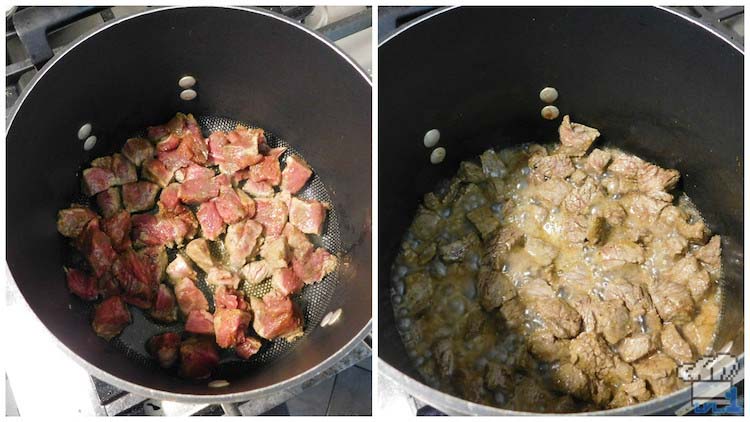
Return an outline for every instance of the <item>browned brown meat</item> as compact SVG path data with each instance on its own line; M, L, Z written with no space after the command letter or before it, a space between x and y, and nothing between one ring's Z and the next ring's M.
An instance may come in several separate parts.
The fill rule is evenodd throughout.
M564 361L569 359L569 344L570 340L556 338L548 328L534 330L528 337L527 341L530 353L540 360L547 362Z
M170 332L157 335L150 338L147 344L147 348L150 354L157 359L161 367L168 368L174 365L177 361L179 349L181 341L179 333Z
M238 356L243 359L248 359L254 355L259 351L262 346L261 341L255 338L251 337L246 337L235 346L235 351Z
M444 339L435 343L433 350L437 364L439 370L443 376L450 377L453 373L455 366L455 360L452 348L452 343L450 339Z
M490 362L487 366L485 374L485 384L488 389L492 390L510 392L514 387L513 371L506 365Z
M632 378L633 368L621 360L612 352L606 342L601 337L594 333L584 332L570 342L570 346L571 362L574 364L590 377L598 378L611 385L618 385L624 382L630 382Z
M73 268L68 268L64 267L68 288L72 293L85 300L95 300L99 295L96 279L80 270Z
M623 242L610 242L604 245L601 250L601 257L605 265L610 268L626 264L627 263L643 263L645 259L643 249L641 246L633 242L621 241Z
M568 211L572 213L584 213L594 201L604 196L595 180L588 178L579 186L575 187L563 201L563 207Z
M216 266L216 264L213 259L206 239L200 238L192 241L186 246L185 251L186 255L200 268L207 273Z
M113 187L101 192L96 195L96 203L103 216L106 218L110 217L118 212L122 209L122 203L120 193L120 189L117 187Z
M155 150L153 144L146 139L140 138L129 138L126 142L122 149L122 154L135 165L139 166L147 159L153 157Z
M57 230L64 236L71 238L76 238L80 236L84 229L92 219L97 218L97 214L88 208L74 204L71 208L65 209L58 211Z
M526 251L541 265L550 265L558 254L558 249L552 245L536 237L527 237L525 245Z
M634 364L635 370L638 377L646 381L650 389L659 396L668 394L680 387L680 383L676 375L677 371L677 366L675 362L664 353L659 352L643 360Z
M553 384L557 390L563 393L570 394L582 400L588 400L590 397L590 381L587 375L576 366L569 362L565 362L555 369L552 374Z
M674 324L668 323L663 326L661 334L661 342L663 351L678 363L681 364L693 361L693 353L688 343L682 338Z
M209 378L214 369L218 366L219 360L219 356L213 341L209 338L203 337L193 337L183 341L180 345L180 367L179 372L182 377L193 379L202 379Z
M177 307L175 295L167 285L162 283L159 286L153 306L150 312L151 317L164 322L173 322L177 320Z
M108 340L120 334L123 329L131 323L131 316L123 300L120 296L111 296L96 306L93 319L92 326L97 335Z
M688 288L694 301L698 302L705 294L711 285L710 274L703 268L695 257L689 254L675 262L673 266L667 271L662 274L664 279L674 283L683 285Z
M594 308L594 314L596 318L597 331L601 334L608 343L615 344L630 334L632 330L630 318L630 314L622 301L618 300L606 300L597 304Z
M634 334L622 340L617 349L620 356L625 362L633 362L648 354L652 349L651 336L641 333L639 334Z
M511 281L503 274L499 271L494 270L486 266L482 266L477 276L477 287L482 307L488 310L494 309L502 305L509 300L516 296L516 290Z

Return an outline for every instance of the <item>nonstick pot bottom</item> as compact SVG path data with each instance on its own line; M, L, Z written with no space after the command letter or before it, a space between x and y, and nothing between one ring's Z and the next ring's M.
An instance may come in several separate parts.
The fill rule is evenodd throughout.
M220 365L214 372L214 379L230 379L244 375L255 367L269 363L291 351L297 342L305 341L305 337L316 328L326 313L329 302L336 290L339 280L337 271L325 277L321 282L304 287L300 294L293 296L293 300L298 304L304 317L304 336L291 343L281 339L271 341L263 340L263 345L259 353L246 360L240 359L230 349L220 349ZM157 370L163 371L146 350L146 342L151 336L169 331L182 332L184 321L168 324L161 323L148 318L141 309L130 306L133 322L117 337L110 343L129 357ZM341 255L341 238L335 208L330 208L322 236L312 240L316 246L322 246L335 255ZM217 116L196 116L205 137L216 131L232 131L239 123L252 128L250 123ZM295 195L305 199L313 199L332 204L328 191L315 172L315 166L322 164L312 162L313 176L304 188ZM283 162L288 155L295 154L304 157L290 145L273 134L266 132L267 143L272 147L287 147L287 151L279 158ZM270 279L261 284L250 287L245 286L241 287L247 295L260 297L271 290ZM205 281L205 273L194 265L199 277L197 284L209 300L213 313L212 291ZM174 259L177 249L168 249L169 260ZM249 333L255 335L251 326Z

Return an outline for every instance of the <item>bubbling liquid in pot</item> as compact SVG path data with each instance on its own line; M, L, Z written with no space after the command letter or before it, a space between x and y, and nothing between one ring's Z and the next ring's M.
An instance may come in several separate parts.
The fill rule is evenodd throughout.
M712 236L688 196L670 193L680 175L616 149L590 147L599 134L598 130L574 123L566 115L560 128L560 144L542 146L534 144L483 153L478 160L462 162L457 175L426 195L404 239L392 271L392 300L401 336L411 359L428 385L471 401L519 411L566 413L628 406L670 393L685 386L676 375L679 364L693 361L711 350L719 311L718 282L721 275L720 236Z

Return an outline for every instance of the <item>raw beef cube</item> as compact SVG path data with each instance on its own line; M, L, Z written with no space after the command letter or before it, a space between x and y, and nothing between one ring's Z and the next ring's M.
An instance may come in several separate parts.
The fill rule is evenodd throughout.
M188 261L183 255L178 253L174 260L167 265L166 271L169 281L173 284L175 284L184 278L196 279L197 275Z
M174 285L174 290L179 308L184 315L189 315L191 311L198 310L208 311L209 307L208 303L202 291L196 287L195 283L189 278L185 277Z
M200 379L209 378L214 369L218 366L219 356L213 341L209 338L203 337L192 337L182 342L180 346L180 366L179 373L182 377L192 379Z
M122 205L119 188L113 187L101 192L96 195L96 201L100 211L105 218L110 217L122 209Z
M254 165L249 168L249 179L256 182L267 182L274 187L281 183L281 173L280 164L278 159L278 155L274 154L275 155L264 156L262 160L257 164ZM283 153L284 148L279 151L275 151Z
M122 154L135 165L139 166L146 160L152 157L155 153L153 144L145 138L129 138L126 142L122 149Z
M196 334L214 335L214 318L212 314L206 311L200 310L193 310L188 315L185 324L185 331Z
M301 200L296 198L292 198L289 213L289 222L304 233L310 234L321 235L323 224L326 217L326 208L323 203L313 200Z
M281 189L289 192L294 195L302 189L312 175L312 171L308 164L300 157L295 155L291 155L284 160L286 165L281 176Z
M242 292L223 285L219 285L214 292L214 301L217 309L225 308L228 309L234 309L249 310L249 305L245 300Z
M164 246L158 245L160 246L151 246L140 249L137 253L141 259L147 266L149 270L151 284L156 285L164 279L167 265L168 257Z
M157 195L159 191L159 186L153 183L142 181L127 184L122 186L122 199L125 209L129 212L145 211L154 207Z
M138 181L136 166L133 163L120 154L113 154L112 163L112 167L111 169L115 177L113 185L122 185Z
M185 116L183 128L183 132L186 132L191 134L197 138L203 138L202 131L198 123L192 114L189 113Z
M176 149L168 151L158 151L157 156L158 160L164 163L167 168L174 171L180 168L188 166L192 163L192 152L189 145L187 143L181 142Z
M199 204L217 196L219 193L219 186L214 179L204 178L199 179L194 179L186 180L180 187L179 197L185 204Z
M215 175L214 171L208 168L199 165L192 162L189 166L179 169L175 171L175 178L178 182L183 183L188 180L199 179L209 179L214 177Z
M291 341L303 335L302 324L302 319L299 310L289 297L275 291L271 291L261 299L254 297L251 298L251 307L255 316L253 326L258 335L268 340L272 340L278 337Z
M234 289L238 288L240 281L239 277L231 272L226 270L214 267L207 272L206 281L209 284L219 286L221 285L231 287Z
M263 228L260 224L252 220L245 220L229 226L225 240L225 249L228 254L228 263L231 268L238 271L245 263L247 259L252 259L257 252L258 241L261 235Z
M217 240L219 236L224 232L225 226L220 214L217 211L216 206L214 201L209 201L201 204L196 214L202 230L202 236L209 240Z
M251 180L247 180L242 189L246 192L254 197L265 197L265 198L274 196L275 191L271 184L267 182L255 182Z
M151 317L162 322L173 322L177 320L177 308L175 295L172 291L166 284L161 283L157 291L156 299L150 312Z
M127 250L118 256L112 266L112 271L123 291L123 299L128 303L143 309L148 309L152 306L156 286L153 284L152 273L147 263L138 255L132 250Z
M142 172L142 177L157 184L164 189L167 185L172 181L174 171L168 169L162 162L156 159L149 159L144 162Z
M91 196L95 195L100 192L104 191L115 185L115 176L113 172L107 168L92 167L84 170L82 178L83 191L86 195Z
M102 230L109 236L112 245L115 250L119 252L123 251L129 248L131 244L130 236L131 224L131 214L124 210L121 211L108 218L106 218L102 221L101 226Z
M267 262L263 260L251 262L242 267L241 272L242 277L246 280L248 284L253 285L259 284L272 275L272 271Z
M117 280L113 275L112 271L108 271L101 277L97 281L97 287L100 294L102 298L107 298L112 296L121 295L121 290Z
M138 214L131 217L132 229L132 239L138 245L161 245L172 246L174 243L174 237L175 227L168 221L159 218L155 215L151 214Z
M252 337L245 337L242 341L235 345L235 351L238 356L244 359L248 359L259 351L262 345L261 341Z
M84 229L92 219L97 218L97 214L91 210L81 206L73 205L72 207L58 211L57 229L63 236L71 238L76 238L80 236Z
M295 272L302 281L306 284L311 284L321 280L328 274L334 271L337 265L337 258L322 248L317 248L313 251L310 251L303 257L299 259L294 258L292 262L292 266Z
M80 270L73 268L63 268L66 274L67 284L70 291L77 296L84 300L95 300L98 296L98 288L96 279Z
M104 232L100 230L97 220L92 220L82 234L80 240L80 249L82 253L86 258L96 277L100 277L108 271L117 256L110 239Z
M232 347L244 338L244 334L252 320L252 316L249 312L237 309L229 309L223 308L216 311L214 317L214 330L217 344L219 347L226 348Z
M313 245L309 240L306 235L293 225L291 223L284 226L283 234L287 239L287 243L294 258L300 259L308 254L313 249Z
M241 221L247 214L246 209L236 192L230 187L222 187L218 197L212 200L218 213L226 224L232 224Z
M117 296L113 296L106 299L96 306L92 326L97 335L108 340L118 335L131 321L131 317L130 313L121 297Z
M159 201L159 206L161 210L166 211L174 211L180 203L179 194L180 184L176 183L171 183L163 189L160 194Z
M287 267L287 252L288 248L286 236L280 236L272 239L267 239L261 248L260 253L261 258L265 261L271 270Z
M165 138L159 141L156 145L156 151L163 152L172 151L178 148L181 142L181 139L178 135L171 134Z
M186 144L192 155L191 160L198 164L206 164L207 160L208 160L209 152L207 143L201 135L196 136L191 133L187 133L182 137L181 144Z
M284 202L276 198L258 198L256 201L256 213L255 220L263 225L266 236L272 237L280 235L288 219L288 207Z
M189 258L203 270L208 273L216 265L212 257L207 240L202 238L191 241L186 247L185 252Z
M178 333L168 332L167 333L156 335L150 338L147 344L147 348L149 352L159 363L162 368L168 368L174 365L177 360L179 347L181 342L180 336Z
M263 158L258 149L259 139L263 132L256 129L249 129L239 126L236 130L228 133L227 138L229 143L221 147L221 152L222 160L218 163L222 173L230 174L260 162Z
M281 268L273 271L272 281L271 282L274 289L284 295L288 295L296 293L300 291L304 285L304 284L295 273L293 269L289 268Z
M218 164L224 161L223 151L223 147L229 143L229 142L226 136L223 132L218 131L213 133L209 136L208 141L209 156L208 163L212 165Z

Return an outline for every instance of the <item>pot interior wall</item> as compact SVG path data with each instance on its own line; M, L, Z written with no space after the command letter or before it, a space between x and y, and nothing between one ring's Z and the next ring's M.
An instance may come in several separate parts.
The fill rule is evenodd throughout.
M692 198L713 232L722 235L724 276L723 314L716 345L734 341L733 352L743 352L743 54L713 34L681 17L656 8L556 8L465 8L449 10L418 24L379 46L379 222L379 356L398 370L419 380L400 341L390 301L390 269L402 238L424 193L431 191L438 180L454 175L460 161L476 156L489 147L500 148L524 142L556 142L560 119L548 121L541 119L539 92L545 85L557 88L561 96L555 105L574 120L599 129L602 135L597 144L616 146L681 173L680 187ZM429 151L421 142L426 131L434 127L441 131L440 146L447 148L447 158L441 165L430 165Z
M65 346L97 368L123 381L163 392L202 395L245 392L278 384L315 367L346 345L369 324L371 296L371 87L365 76L326 43L286 22L252 11L224 8L178 8L157 11L122 21L82 42L54 63L25 98L11 124L7 137L7 178L8 264L21 292L39 318ZM90 315L66 289L62 267L68 243L55 231L56 210L66 207L79 195L80 169L93 158L118 149L128 137L147 126L166 122L176 111L227 117L256 124L283 138L305 156L327 188L337 211L347 271L341 271L339 286L329 305L331 310L343 308L343 316L333 328L315 330L284 357L251 373L239 374L229 387L220 391L148 370L95 336L89 325ZM180 101L177 80L187 73L196 77L198 98L191 102ZM76 135L79 127L89 121L99 141L93 150L86 153Z

